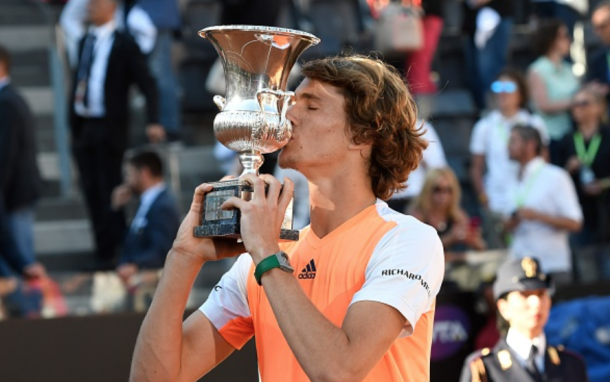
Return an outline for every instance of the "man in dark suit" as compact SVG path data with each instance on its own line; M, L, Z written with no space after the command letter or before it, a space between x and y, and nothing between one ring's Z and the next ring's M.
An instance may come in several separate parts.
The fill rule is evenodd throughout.
M460 382L507 382L511 381L528 382L570 382L575 381L584 382L589 381L584 361L576 354L566 350L562 346L554 347L548 345L543 330L548 319L551 305L549 293L552 281L549 276L541 272L538 260L528 257L509 261L500 267L493 288L499 314L499 329L502 337L493 349L486 348L467 357L461 376Z
M180 218L175 201L163 181L162 161L156 153L149 151L142 151L131 157L127 165L124 184L116 188L113 193L113 208L118 209L123 207L135 193L140 199L140 204L127 234L117 270L120 277L126 282L140 270L162 268L167 254L171 247L180 225Z
M598 4L594 10L591 17L591 23L596 34L602 42L603 46L593 52L588 59L586 77L586 81L597 86L600 92L607 95L609 101L610 95L609 89L610 81L610 1L606 0Z
M164 134L163 127L158 124L157 92L154 81L149 72L145 58L132 38L116 30L114 14L117 5L115 0L90 0L87 10L88 19L91 24L89 31L80 43L79 60L75 74L70 111L70 120L73 142L73 151L79 168L81 184L93 226L96 248L96 253L100 268L112 267L112 261L125 229L125 220L122 211L113 211L110 202L112 190L122 182L121 167L123 156L128 144L128 96L130 86L135 82L144 94L147 104L148 133L157 132Z
M26 261L30 263L34 262L33 235L34 207L39 197L41 181L36 156L34 121L28 105L10 81L10 54L6 49L0 46L0 187L4 196L1 201L6 211L6 222L11 230L14 241Z

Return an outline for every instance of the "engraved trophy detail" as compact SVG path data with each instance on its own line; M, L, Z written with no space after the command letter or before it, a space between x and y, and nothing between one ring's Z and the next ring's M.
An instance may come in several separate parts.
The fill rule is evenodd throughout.
M264 160L262 155L279 150L288 142L292 133L291 123L285 116L295 94L286 90L289 73L299 56L310 46L318 44L320 40L312 34L290 29L244 25L207 27L198 34L211 42L219 55L224 69L227 98L217 95L213 99L220 110L214 121L214 133L219 142L238 153L239 160L244 169L242 175L249 174L258 175L258 170ZM247 200L251 198L253 189L250 184L240 179L212 183L214 189L205 196L200 226L195 227L194 235L198 237L213 237L240 238L240 213L238 209L225 211L220 209L224 201L234 196ZM288 240L298 240L298 232L292 228L292 201L287 208L279 239Z

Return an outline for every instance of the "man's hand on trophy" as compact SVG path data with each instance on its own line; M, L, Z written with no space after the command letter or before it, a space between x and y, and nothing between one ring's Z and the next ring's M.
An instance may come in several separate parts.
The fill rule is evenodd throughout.
M291 200L294 189L294 183L288 178L284 178L284 186L275 178L268 174L263 174L258 177L251 174L247 174L241 178L253 186L253 194L251 200L247 201L234 197L224 202L221 208L226 209L238 208L241 213L241 235L246 249L252 257L255 265L265 258L279 251L278 241L285 212ZM264 189L268 185L267 191Z
M172 247L172 251L193 261L202 264L207 261L213 261L236 256L245 252L245 248L243 244L228 240L214 240L211 238L202 238L194 237L193 233L193 229L200 224L202 210L205 194L211 191L213 187L208 184L202 184L195 189L192 203L189 211L180 226Z

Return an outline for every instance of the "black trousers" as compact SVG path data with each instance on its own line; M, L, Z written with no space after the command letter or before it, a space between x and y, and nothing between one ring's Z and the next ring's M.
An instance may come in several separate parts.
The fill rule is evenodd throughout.
M84 195L93 230L95 242L95 254L99 261L108 263L115 259L118 250L123 240L126 229L125 216L123 210L113 211L111 207L111 197L113 189L122 183L122 162L124 151L112 148L107 127L103 119L84 119L80 136L73 143L73 151L79 171L81 188Z

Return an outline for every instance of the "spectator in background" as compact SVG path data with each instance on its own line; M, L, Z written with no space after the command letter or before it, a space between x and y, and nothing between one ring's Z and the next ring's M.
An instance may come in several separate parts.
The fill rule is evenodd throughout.
M571 38L574 34L574 25L581 19L581 15L587 15L589 0L530 0L533 5L533 13L542 20L552 18L560 19L565 24L568 29L568 34Z
M115 26L117 30L132 38L137 44L143 54L149 55L155 46L157 35L157 29L148 15L139 5L130 0L114 0L118 6L115 7L114 18ZM66 48L71 67L76 71L79 60L79 44L87 33L88 23L87 7L91 0L70 0L63 9L60 19L60 24L64 32L66 39ZM151 125L146 130L146 135L151 143L158 143L168 138L165 129L160 125Z
M540 117L530 114L527 108L529 101L529 91L526 81L520 72L510 69L504 69L491 86L495 106L490 113L475 124L470 143L470 152L472 156L472 162L470 172L470 178L481 205L494 213L501 213L509 202L507 192L507 183L517 179L518 164L509 160L508 143L512 127L518 124L526 124L536 128L543 138L543 144L549 144L544 123Z
M178 83L172 61L172 44L174 35L180 32L181 24L178 0L127 0L126 3L132 3L140 6L149 16L157 30L156 38L153 49L148 58L149 68L156 81L159 96L160 122L165 130L167 140L174 141L179 139L181 122L180 115L180 108L178 96Z
M510 250L513 257L518 259L535 254L540 260L543 271L554 275L556 281L563 284L572 280L571 255L568 240L568 233L580 231L582 223L582 213L574 186L567 172L561 168L548 163L541 157L542 143L539 131L529 126L519 125L512 128L509 143L509 154L511 159L519 163L520 169L517 182L513 184L508 184L511 203L505 211L505 228L513 234Z
M125 230L125 218L122 212L111 209L111 191L122 182L121 167L124 153L128 144L128 126L129 112L128 96L131 83L137 83L146 98L147 104L148 129L159 130L164 128L158 124L157 94L154 80L150 75L145 58L136 44L130 37L116 30L116 25L113 19L117 4L116 0L90 0L87 8L89 21L92 25L80 45L79 61L71 93L70 112L70 122L73 150L80 177L81 185L94 230L95 252L100 268L113 268L112 262Z
M405 71L410 90L413 95L428 95L436 93L438 89L435 83L430 79L432 62L436 52L443 27L443 20L442 16L443 0L421 0L421 6L423 11L422 24L424 44L420 50L409 53L406 58L405 67Z
M427 174L422 191L416 198L408 213L423 222L430 225L436 229L443 244L446 260L452 260L467 250L482 250L487 247L483 240L476 220L471 220L465 211L460 207L461 197L461 190L454 173L449 167L430 170Z
M125 240L117 271L122 280L127 283L139 270L162 268L167 254L171 247L180 225L180 218L176 203L163 181L163 172L162 161L158 154L150 151L142 151L130 158L127 165L124 183L114 189L112 197L112 205L115 210L123 208L129 201L133 195L138 196L140 201L139 206Z
M606 105L604 97L589 87L584 87L576 94L572 107L572 114L576 124L576 131L566 136L561 143L560 158L560 163L570 174L574 183L582 209L584 218L583 227L581 231L573 235L572 240L573 245L580 247L600 243L605 240L609 240L610 220L610 161L610 131L606 123L607 119Z
M497 272L497 278L493 286L493 294L498 312L498 327L502 336L493 349L486 348L466 358L459 382L491 381L489 382L529 381L588 382L586 366L582 358L574 353L567 351L561 346L556 347L548 345L544 330L550 314L552 281L551 276L542 272L538 260L529 257L518 260L512 260L502 265Z
M587 61L586 81L596 87L598 92L605 94L607 102L610 101L610 67L608 63L608 50L610 46L610 1L606 0L598 4L592 14L591 23L596 34L602 42L603 46L593 52Z
M571 65L564 60L569 54L571 40L568 34L568 29L559 19L542 20L534 37L534 46L535 52L539 57L528 67L528 81L531 87L532 103L534 111L544 120L550 139L549 148L550 159L553 164L558 164L558 149L560 140L573 129L569 113L572 102L572 98L580 86L578 80L572 72Z
M4 47L0 46L0 185L4 198L0 201L6 210L8 224L15 242L20 252L28 263L34 263L34 208L40 194L41 180L36 157L37 153L35 140L34 119L30 110L25 100L17 91L10 78L11 58L9 53Z
M406 183L407 188L397 192L387 202L390 207L398 212L405 213L410 202L421 193L427 173L433 169L438 168L446 167L447 163L442 144L433 126L429 123L422 120L418 120L418 124L422 126L423 135L421 136L430 144L424 151L418 167L410 173Z
M118 1L114 17L117 29L132 36L144 54L150 54L155 44L157 33L157 29L148 15L141 7L130 0L122 1ZM76 68L78 61L78 53L79 43L87 32L87 7L90 0L70 0L66 4L62 11L59 22L64 33L66 41L66 48L71 68Z
M502 69L506 67L509 43L513 27L513 2L502 0L464 0L464 16L463 29L468 35L468 40L465 55L468 82L476 104L481 109L485 109L487 105L486 94L492 83Z

